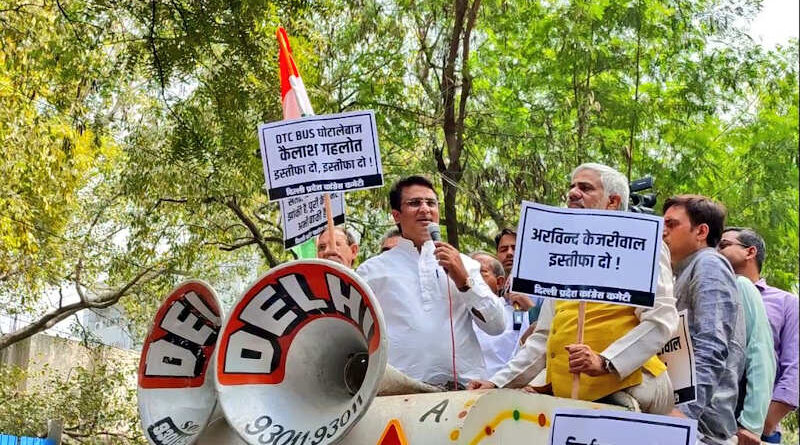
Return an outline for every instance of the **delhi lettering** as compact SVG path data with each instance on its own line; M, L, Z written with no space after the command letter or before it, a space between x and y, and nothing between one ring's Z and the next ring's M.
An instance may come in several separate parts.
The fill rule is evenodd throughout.
M238 319L245 324L229 336L225 353L225 373L270 374L277 369L283 352L278 340L283 336L291 334L296 327L309 317L314 315L338 313L355 323L364 335L368 342L374 334L374 322L371 313L364 304L364 296L353 287L335 275L326 273L325 278L330 300L314 297L303 275L297 274L290 274L278 279L278 283L269 285L254 295L241 312Z
M149 377L189 377L194 378L202 375L206 362L209 358L203 352L203 348L215 344L220 325L219 317L215 315L195 293L190 291L172 303L158 326L167 333L149 345L146 360L145 375Z

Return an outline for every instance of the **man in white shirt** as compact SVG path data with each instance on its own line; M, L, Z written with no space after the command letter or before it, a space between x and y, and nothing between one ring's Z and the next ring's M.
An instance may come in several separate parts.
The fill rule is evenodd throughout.
M517 350L521 334L529 327L528 311L515 309L513 301L508 299L505 295L501 295L506 278L503 266L497 258L487 252L475 252L468 255L473 259L479 262L482 277L491 290L496 294L503 304L505 315L506 329L501 335L491 336L480 330L475 330L482 351L487 370L487 375L491 376L505 366Z
M577 302L545 299L535 330L512 360L489 379L470 382L469 389L527 386L546 366L546 380L555 396L570 397L572 373L580 374L579 399L624 402L633 398L644 412L663 414L671 412L674 402L673 389L664 364L655 356L677 329L678 317L675 305L669 250L662 244L659 262L659 276L653 308L639 308L599 303L587 303L583 344L571 344L576 337ZM567 207L612 210L627 210L629 191L627 177L606 165L587 163L579 166L572 172Z
M420 176L411 176L396 183L390 192L392 215L402 235L396 247L364 262L357 271L369 284L382 308L387 327L389 342L389 364L413 378L439 386L462 386L472 379L485 378L485 366L473 325L491 335L501 334L505 328L503 305L482 279L479 264L445 242L431 242L427 229L428 224L439 222L439 209L437 196L430 181ZM459 385L453 385L455 379Z

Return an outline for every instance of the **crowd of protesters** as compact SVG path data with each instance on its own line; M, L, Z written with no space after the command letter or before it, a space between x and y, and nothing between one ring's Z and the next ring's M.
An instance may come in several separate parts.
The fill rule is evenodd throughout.
M780 420L798 407L798 296L768 285L762 276L767 251L763 238L751 228L725 226L726 210L722 204L702 195L675 195L663 203L664 228L654 306L647 308L586 302L583 342L576 345L578 302L536 298L511 292L508 285L513 264L517 233L508 227L495 234L495 252L478 251L466 255L445 241L432 241L426 226L439 222L439 201L433 184L423 176L410 176L395 183L388 196L396 226L382 237L380 253L364 261L355 271L368 283L382 307L389 338L389 364L415 379L450 389L514 388L569 398L573 374L580 374L579 399L617 404L650 413L696 419L700 444L734 444L781 443ZM629 199L628 179L621 173L602 164L586 163L572 171L566 207L626 211ZM657 354L676 333L679 311L687 310L687 323L695 356L696 394L694 401L675 406L672 381ZM353 268L359 245L347 229L336 226L334 240L325 231L317 238L318 256Z

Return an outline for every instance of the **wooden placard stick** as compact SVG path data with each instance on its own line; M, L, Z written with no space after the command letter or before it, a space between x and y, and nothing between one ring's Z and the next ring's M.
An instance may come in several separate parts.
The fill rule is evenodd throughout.
M334 223L332 213L332 206L331 202L330 193L324 193L324 203L327 221L327 230L329 234L328 240L330 248L335 248Z
M583 344L583 339L585 315L586 302L582 301L579 303L578 314L577 339L577 344ZM579 390L580 382L580 373L574 373L572 382L571 397L573 399L578 399Z

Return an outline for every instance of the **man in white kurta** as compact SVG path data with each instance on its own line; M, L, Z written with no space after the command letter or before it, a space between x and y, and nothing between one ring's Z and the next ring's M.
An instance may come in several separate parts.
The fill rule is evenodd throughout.
M426 228L429 223L438 223L439 217L437 196L431 183L423 177L413 176L397 182L390 193L393 218L400 228L402 236L396 247L363 263L357 271L368 283L380 304L386 323L389 342L389 364L413 378L436 385L446 385L454 380L453 357L455 355L455 372L459 384L464 385L471 380L485 377L485 366L473 325L491 335L503 333L505 326L502 304L481 278L480 265L447 243L431 241ZM452 336L451 331L451 302L452 306Z
M554 338L575 327L552 322L560 313L562 317L574 308L547 298L543 304L535 330L509 364L488 379L469 383L469 389L504 387L522 387L529 384L541 371L547 368L547 382L552 384L552 393L564 397L569 395L570 373L582 373L589 377L586 381L581 377L581 392L587 387L591 389L586 396L578 395L585 400L596 400L603 397L613 397L615 402L622 396L635 399L644 413L668 414L674 405L673 388L663 364L655 356L676 331L678 323L669 250L662 244L659 261L659 276L653 308L636 308L633 314L621 312L621 306L595 303L586 303L585 343L553 347ZM614 210L626 210L628 201L628 182L625 176L607 166L596 164L583 164L574 170L568 196L568 207ZM598 324L592 325L590 312L598 314L597 320L613 327L608 332L597 328ZM618 320L625 320L624 324L613 324ZM577 306L576 302L565 303ZM594 328L594 334L587 333Z
M671 330L677 325L677 319L672 288L671 266L668 247L662 245L659 262L659 279L653 308L636 308L635 312L640 321L639 325L598 354L607 361L608 371L617 374L621 379L640 367L657 350L662 348L666 339L672 334ZM554 300L545 299L533 334L507 365L488 379L495 387L518 387L525 386L545 368L547 357L545 353L552 320L554 316ZM673 405L673 389L666 372L657 377L645 374L644 384L632 387L625 390L640 403L641 409L646 412L665 414L669 412Z
M515 310L513 303L503 296L501 296L501 292L504 287L506 277L503 266L495 256L484 252L470 253L470 257L480 263L482 277L492 291L503 304L506 327L504 332L499 335L489 335L479 329L475 331L483 354L488 376L491 376L504 367L514 355L518 348L521 335L529 326L528 312L524 310Z

